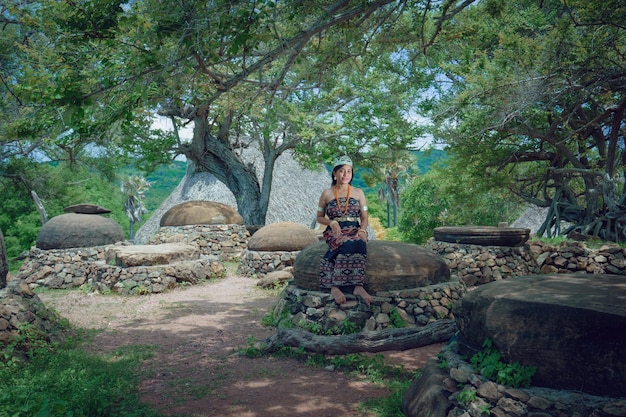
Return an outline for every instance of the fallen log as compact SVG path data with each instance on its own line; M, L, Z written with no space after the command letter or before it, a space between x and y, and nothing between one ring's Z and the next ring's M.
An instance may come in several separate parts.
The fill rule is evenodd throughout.
M457 331L455 320L442 319L418 328L390 328L375 332L364 332L346 335L331 336L319 335L300 329L280 329L274 334L257 345L262 352L270 353L284 346L302 348L309 352L330 355L338 355L351 353L366 352L372 353L392 350L401 351L425 346L436 343L448 341Z

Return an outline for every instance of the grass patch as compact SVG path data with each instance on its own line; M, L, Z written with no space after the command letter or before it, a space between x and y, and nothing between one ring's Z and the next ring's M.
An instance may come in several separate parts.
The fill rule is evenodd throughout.
M138 382L140 365L153 354L154 346L125 346L108 355L97 355L89 353L82 349L80 341L74 340L62 344L47 342L43 339L33 339L27 329L20 329L20 334L14 343L5 347L0 352L0 416L25 417L39 416L54 417L97 417L101 416L118 417L145 417L158 416L157 412L139 402ZM30 347L25 353L21 347L26 345Z

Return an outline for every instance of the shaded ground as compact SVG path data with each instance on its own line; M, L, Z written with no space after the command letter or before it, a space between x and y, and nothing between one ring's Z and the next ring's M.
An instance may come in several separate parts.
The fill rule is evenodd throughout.
M92 348L96 352L109 352L124 345L150 345L155 347L155 356L145 363L141 385L142 401L152 404L165 415L182 415L200 417L279 417L283 416L322 417L372 417L376 415L363 410L360 404L365 399L389 395L386 388L356 376L306 365L291 359L266 357L252 359L237 354L238 350L246 347L249 340L261 340L272 334L275 330L262 327L260 322L277 300L277 294L259 289L253 279L230 275L223 280L179 289L162 294L138 296L97 295L78 292L51 292L39 295L43 301L79 327L104 330L95 337ZM402 352L391 352L384 354L390 364L403 364L406 369L420 369L428 359L438 353L443 344L439 344Z

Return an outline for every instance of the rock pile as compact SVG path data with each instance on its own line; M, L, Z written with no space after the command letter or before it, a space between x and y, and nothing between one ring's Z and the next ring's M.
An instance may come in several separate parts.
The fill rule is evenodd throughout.
M87 281L87 273L89 265L96 263L106 264L106 254L107 246L96 246L98 247L63 249L42 250L35 247L31 248L28 258L25 260L15 278L16 280L23 281L33 289L40 286L50 288L72 288L79 287Z
M451 274L470 287L515 276L525 276L538 274L569 273L609 274L626 275L626 249L616 244L605 244L596 249L587 247L584 242L566 241L556 245L545 243L539 240L533 240L524 245L516 247L471 245L436 241L431 239L425 246L440 254L445 260L450 270Z
M221 278L225 276L226 272L224 265L217 260L200 259L191 261L182 261L163 265L123 267L105 264L91 264L87 269L87 280L85 284L92 290L102 292L115 292L123 294L140 294L159 293L165 290L174 288L176 284L183 283L196 284L201 281L213 278Z

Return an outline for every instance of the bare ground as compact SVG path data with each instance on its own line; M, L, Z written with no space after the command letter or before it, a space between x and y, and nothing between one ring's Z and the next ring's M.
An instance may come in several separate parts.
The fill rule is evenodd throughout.
M130 296L86 294L80 291L62 292L49 292L39 295L45 304L54 308L76 326L89 329L101 329L89 348L96 352L109 352L126 345L154 345L155 355L143 365L140 389L142 401L150 404L167 416L221 417L228 416L251 417L375 417L374 413L364 410L361 404L366 399L390 395L385 387L355 375L313 367L291 359L270 357L250 358L237 354L252 340L262 340L273 333L275 329L263 327L260 322L277 301L277 293L259 289L253 279L232 275L222 280L178 289L161 294ZM421 368L428 359L440 351L442 343L408 351L383 353L388 364L402 365L408 370Z

